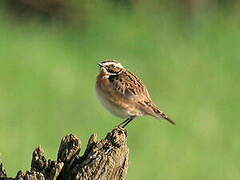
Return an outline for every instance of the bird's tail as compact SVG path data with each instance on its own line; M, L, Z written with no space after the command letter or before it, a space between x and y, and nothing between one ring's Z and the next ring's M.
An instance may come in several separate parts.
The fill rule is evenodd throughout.
M140 107L144 113L154 117L158 119L163 119L168 121L172 124L175 125L176 123L172 120L162 111L152 102L150 101L144 101L144 102L139 103Z
M159 110L159 114L158 112L160 118L164 119L170 122L171 124L176 125L176 123L172 120L168 117L170 116L168 116L163 112Z
M162 111L155 105L154 104L153 109L154 111L156 116L154 117L164 119L170 122L171 124L176 125L176 123L172 120L171 120L169 116Z

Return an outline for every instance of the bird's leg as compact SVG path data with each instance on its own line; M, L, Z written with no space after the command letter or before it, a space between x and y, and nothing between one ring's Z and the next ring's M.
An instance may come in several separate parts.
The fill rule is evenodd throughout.
M129 121L130 118L128 118L122 122L118 125L117 126L117 127L121 127L121 125L122 125L128 121Z
M134 116L130 116L132 117L128 118L128 121L122 125L122 128L126 127L135 117Z
M130 117L118 125L118 127L119 127L123 128L127 126L127 124L129 124L135 117L136 116L132 116Z

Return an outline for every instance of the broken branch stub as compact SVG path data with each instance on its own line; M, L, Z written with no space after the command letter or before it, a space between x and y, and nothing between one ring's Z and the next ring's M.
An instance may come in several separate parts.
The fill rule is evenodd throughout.
M127 144L127 134L125 130L121 128L116 128L107 134L105 138L99 141L98 142L97 137L94 133L89 139L88 144L83 156L79 156L80 149L80 140L75 136L71 134L63 138L60 145L57 155L57 161L47 160L44 155L44 150L40 146L35 149L32 156L31 170L24 173L20 170L15 178L8 178L6 172L1 163L0 164L0 180L8 180L12 179L17 180L86 180L84 179L93 180L124 180L126 176L128 168L128 160L129 150Z

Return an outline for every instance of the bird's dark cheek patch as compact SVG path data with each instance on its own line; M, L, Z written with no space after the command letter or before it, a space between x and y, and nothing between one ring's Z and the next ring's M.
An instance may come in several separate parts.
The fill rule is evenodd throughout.
M115 74L117 74L121 72L122 70L122 69L114 67L115 68L112 67L107 69L108 71L109 72Z
M117 76L115 75L110 75L108 79L112 82L117 79Z

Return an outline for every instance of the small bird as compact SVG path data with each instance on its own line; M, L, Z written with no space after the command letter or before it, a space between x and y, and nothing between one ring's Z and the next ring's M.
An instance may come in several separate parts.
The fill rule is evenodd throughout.
M168 121L173 124L176 123L173 121L163 112L154 104L150 96L146 87L140 79L131 72L126 69L118 62L114 60L105 60L97 64L100 66L100 72L97 77L96 84L96 91L99 98L102 104L112 113L117 116L126 120L119 124L118 126L123 128L134 119L141 116L145 115L149 115L158 119L163 119Z

